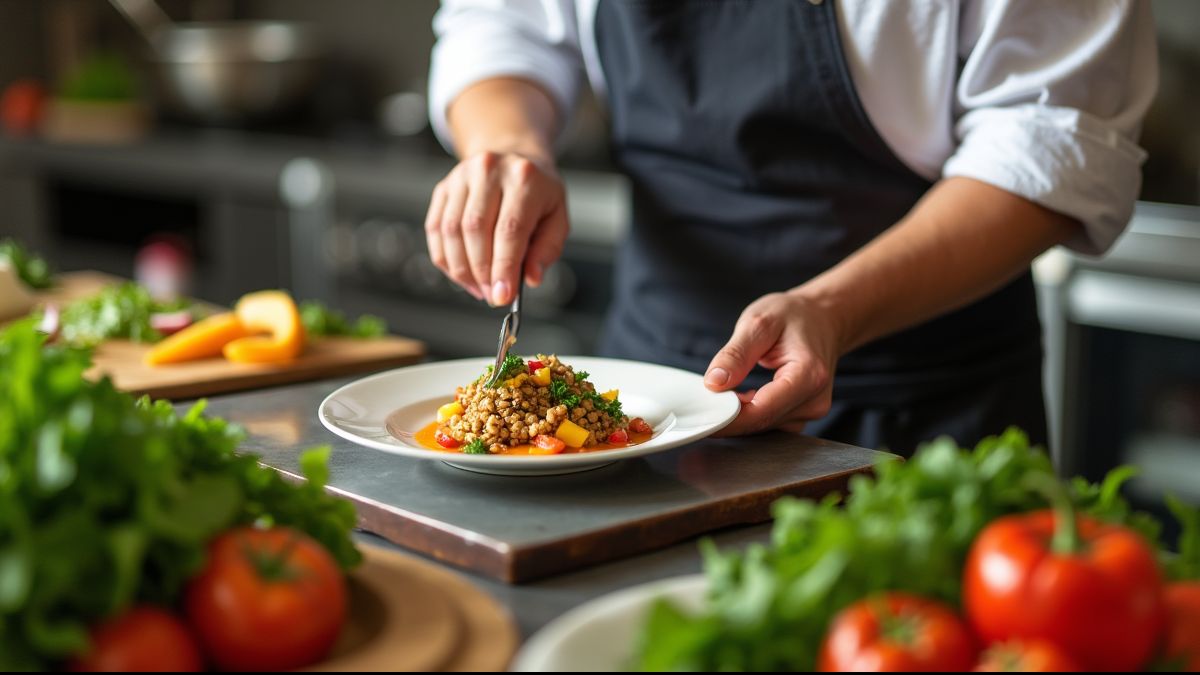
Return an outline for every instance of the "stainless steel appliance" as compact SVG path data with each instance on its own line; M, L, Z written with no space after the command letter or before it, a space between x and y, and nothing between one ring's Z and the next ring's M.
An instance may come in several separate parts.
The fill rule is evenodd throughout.
M110 0L141 32L148 46L146 58L152 67L162 105L171 113L198 122L222 124L261 121L287 112L314 88L325 51L318 27L305 22L236 20L217 22L174 23L154 0Z
M1055 412L1059 439L1058 463L1063 474L1099 479L1110 469L1121 464L1135 464L1141 474L1130 483L1127 495L1140 507L1167 516L1162 508L1163 496L1169 492L1189 503L1200 503L1200 206L1154 204L1140 202L1127 233L1103 260L1062 255L1055 261L1042 261L1049 354L1048 382L1061 408Z

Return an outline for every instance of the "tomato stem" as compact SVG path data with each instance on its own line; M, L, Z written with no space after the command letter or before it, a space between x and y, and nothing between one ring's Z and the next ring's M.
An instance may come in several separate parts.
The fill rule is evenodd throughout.
M295 572L288 563L291 554L298 542L298 537L294 535L289 537L278 551L273 551L245 546L244 553L260 578L270 582L284 582L295 578Z
M1026 479L1031 488L1043 494L1051 504L1055 518L1054 532L1050 544L1051 551L1060 555L1070 555L1078 553L1082 550L1082 543L1074 504L1061 482L1054 477L1043 474L1037 474Z
M902 646L910 646L915 642L917 634L920 628L920 617L903 612L893 613L887 603L881 600L876 607L876 614L878 618L880 629L880 634L889 641Z

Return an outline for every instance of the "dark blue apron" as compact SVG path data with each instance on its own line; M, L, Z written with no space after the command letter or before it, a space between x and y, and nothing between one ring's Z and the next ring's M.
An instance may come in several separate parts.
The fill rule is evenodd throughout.
M600 0L594 26L611 115L614 158L632 180L632 231L618 253L615 295L600 347L605 355L657 362L702 373L727 340L742 310L757 297L800 285L845 258L902 218L932 185L905 166L881 139L860 104L842 54L833 0ZM1016 423L1040 443L1046 436L1041 380L1041 333L1031 275L1026 274L972 305L859 348L838 361L831 415L808 426L806 434L909 454L919 442L947 433L964 445ZM772 374L757 367L742 388L762 386ZM961 226L972 226L967 213Z

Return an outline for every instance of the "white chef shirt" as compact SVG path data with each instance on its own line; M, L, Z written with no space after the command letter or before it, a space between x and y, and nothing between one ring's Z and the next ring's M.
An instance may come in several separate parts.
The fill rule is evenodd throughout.
M1078 219L1085 227L1067 246L1088 255L1104 253L1128 224L1141 184L1141 165L1146 155L1137 143L1141 122L1157 90L1158 70L1151 2L1142 0L837 0L838 27L846 60L865 113L896 155L925 179L967 175ZM568 116L585 81L603 99L605 88L594 35L595 0L444 0L432 23L437 39L432 56L429 99L432 125L443 145L452 150L445 114L448 105L467 86L493 76L525 77L541 85Z

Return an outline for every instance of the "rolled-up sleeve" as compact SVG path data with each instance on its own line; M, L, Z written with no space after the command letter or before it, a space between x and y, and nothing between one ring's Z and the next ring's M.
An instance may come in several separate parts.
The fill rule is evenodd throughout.
M1146 155L1137 142L1142 121L1157 89L1156 45L1150 3L1137 0L1099 2L1094 0L995 0L965 3L960 20L960 57L963 63L955 94L955 135L958 146L943 167L943 176L965 176L989 183L1081 221L1084 229L1066 245L1081 253L1100 254L1107 250L1128 224L1141 186L1141 167Z
M432 22L436 40L431 57L429 92L430 120L437 137L446 149L453 152L446 116L447 107L464 89L482 80L504 76L528 79L541 86L552 97L564 120L569 118L584 78L584 73L573 0L444 0Z

